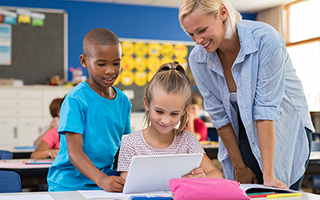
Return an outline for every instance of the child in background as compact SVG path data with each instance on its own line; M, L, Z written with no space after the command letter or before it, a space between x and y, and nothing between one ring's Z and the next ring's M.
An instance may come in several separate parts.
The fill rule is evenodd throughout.
M117 171L119 171L122 178L126 179L130 163L133 156L146 155L181 154L205 153L196 137L191 133L183 129L187 119L186 109L190 100L191 92L190 82L182 66L176 62L162 65L146 87L145 92L144 103L146 111L145 118L148 128L137 131L123 138L120 148ZM200 167L190 172L183 177L213 177L222 178L221 172L217 169L209 158L204 154ZM178 129L174 128L180 123Z
M206 141L207 139L208 130L207 127L203 121L198 116L200 110L202 110L202 98L198 95L193 93L191 97L191 102L188 106L187 108L188 118L185 129L192 133L196 136L199 141Z
M50 125L45 127L44 130L40 135L34 142L34 146L39 146L43 138L50 130L58 127L58 126L60 111L61 104L63 99L61 98L55 98L50 104L49 108L50 112L50 113L53 118L51 121Z
M80 60L83 67L88 69L89 76L88 80L81 82L68 93L62 104L58 130L60 137L60 149L57 156L49 170L47 180L50 191L100 190L101 189L111 192L121 192L125 181L119 176L114 176L113 164L115 155L119 147L122 136L131 132L130 124L131 104L127 96L120 90L112 86L119 75L121 67L121 48L119 39L114 33L106 29L100 28L92 30L85 35L83 42L83 55L80 56Z
M56 156L59 151L60 137L58 133L57 132L58 127L56 127L54 128L49 130L42 139L41 142L34 152L31 154L30 158L33 159L44 159L48 158L55 159ZM64 99L65 98L57 98L52 101L54 105L53 107L57 108L51 110L58 110L57 115L58 118L60 115L60 111L61 105ZM59 105L56 103L60 103Z

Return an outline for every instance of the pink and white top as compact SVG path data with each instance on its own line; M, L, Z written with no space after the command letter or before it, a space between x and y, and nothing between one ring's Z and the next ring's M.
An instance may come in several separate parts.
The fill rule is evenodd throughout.
M119 155L118 160L117 171L128 171L131 161L132 157L142 155L154 155L177 154L184 154L201 153L205 153L201 145L197 139L193 134L186 130L185 130L180 134L175 136L173 141L168 147L159 149L153 147L148 144L144 139L142 130L139 130L128 135L124 137L121 143Z

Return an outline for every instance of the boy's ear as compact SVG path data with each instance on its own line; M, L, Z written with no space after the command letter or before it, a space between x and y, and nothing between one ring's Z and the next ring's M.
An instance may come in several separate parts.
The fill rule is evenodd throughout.
M149 105L147 101L147 99L148 98L144 97L144 106L146 111L149 111Z
M87 68L87 60L86 56L82 55L80 55L80 59L81 65L85 68Z

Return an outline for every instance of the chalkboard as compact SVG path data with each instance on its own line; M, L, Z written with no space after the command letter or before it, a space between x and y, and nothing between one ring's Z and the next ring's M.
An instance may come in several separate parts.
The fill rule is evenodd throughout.
M12 33L11 40L11 64L7 65L0 65L0 78L5 78L22 79L25 85L36 84L44 84L51 79L50 77L57 75L67 81L67 65L68 61L67 44L67 13L63 10L23 8L0 7L1 10L16 12L17 14L20 9L32 12L43 14L44 17L43 26L32 25L31 23L20 23L18 20L19 14L15 24L10 24ZM2 24L7 24L4 20Z

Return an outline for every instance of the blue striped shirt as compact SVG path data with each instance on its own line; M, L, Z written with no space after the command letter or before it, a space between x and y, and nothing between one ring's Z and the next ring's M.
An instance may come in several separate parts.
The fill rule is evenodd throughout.
M262 163L256 128L256 120L270 120L274 121L276 135L275 144L274 169L275 176L289 186L295 183L305 172L305 163L307 159L309 151L305 127L314 131L305 97L301 83L293 67L284 42L278 32L270 26L264 23L244 20L236 24L241 48L231 69L233 77L237 87L237 101L241 118L245 127L248 138L252 151L258 162L262 171ZM230 95L223 71L223 68L216 52L209 53L201 46L197 45L193 49L189 57L189 61L190 67L198 88L204 98L205 109L210 115L213 125L218 129L226 125L231 123L237 137L239 128L237 118L237 113L231 108ZM221 140L219 148L218 159L222 163L225 176L229 179L234 179L234 174L232 164L225 147Z

